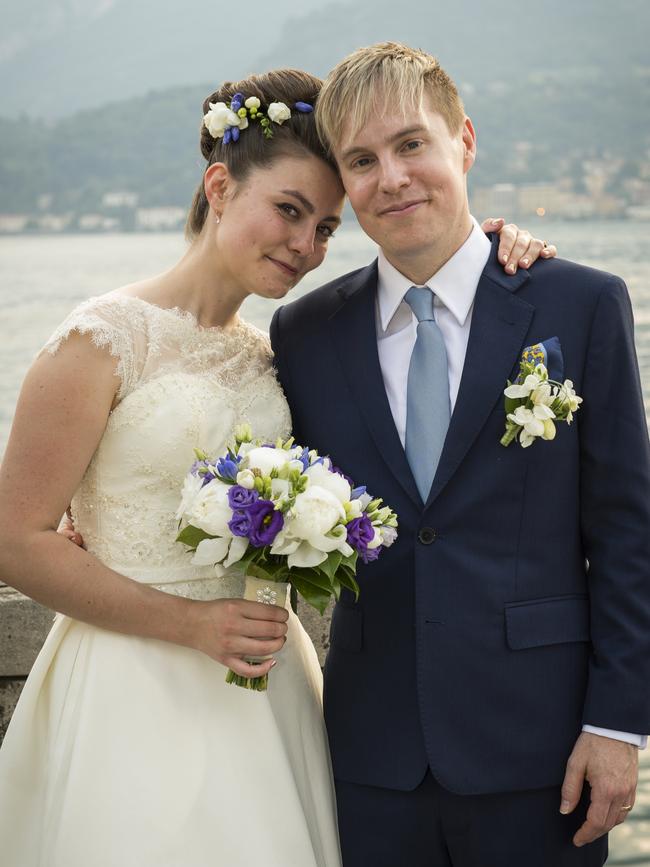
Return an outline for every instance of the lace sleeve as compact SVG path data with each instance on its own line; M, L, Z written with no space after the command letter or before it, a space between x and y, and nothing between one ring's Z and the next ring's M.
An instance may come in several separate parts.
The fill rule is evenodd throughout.
M131 306L127 309L123 298L108 295L96 298L91 298L76 307L56 329L44 346L42 350L54 355L66 339L74 332L90 336L94 345L100 348L106 348L117 360L116 374L121 381L117 396L120 401L131 391L136 384L143 366L146 349L146 325Z

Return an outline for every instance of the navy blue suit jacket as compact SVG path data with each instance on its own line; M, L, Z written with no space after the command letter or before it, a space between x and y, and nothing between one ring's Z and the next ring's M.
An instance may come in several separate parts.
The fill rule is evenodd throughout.
M289 402L297 441L331 455L336 465L399 513L399 540L375 562L359 569L360 602L345 593L334 610L325 676L325 712L336 778L352 782L408 790L419 784L429 766L441 785L460 793L492 793L557 785L582 724L640 733L650 732L650 450L634 346L631 307L624 283L614 276L561 260L539 261L531 271L507 277L496 261L496 241L478 286L462 380L440 462L427 503L421 502L391 415L378 359L375 317L376 263L345 276L278 310L270 327L278 373ZM584 401L572 425L558 424L556 440L505 448L498 443L504 430L503 388L516 374L524 347L558 336L563 354L553 378L571 378Z

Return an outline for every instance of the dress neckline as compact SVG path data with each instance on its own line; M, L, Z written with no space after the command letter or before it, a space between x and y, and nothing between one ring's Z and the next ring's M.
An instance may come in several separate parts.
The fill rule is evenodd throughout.
M218 334L228 336L239 334L252 328L250 324L238 316L235 324L228 326L205 326L200 324L195 314L178 306L164 307L135 295L129 295L118 292L111 292L103 297L107 298L112 297L117 299L137 302L141 305L161 313L170 315L185 322L201 332Z

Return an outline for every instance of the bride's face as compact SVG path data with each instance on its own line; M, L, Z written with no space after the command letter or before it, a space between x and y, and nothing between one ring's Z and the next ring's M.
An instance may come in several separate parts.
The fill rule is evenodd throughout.
M220 265L225 268L231 281L239 285L246 292L270 298L282 298L307 273L317 267L324 259L329 241L340 222L344 193L338 174L323 161L313 155L281 157L268 168L255 168L242 183L230 183L221 210L220 222L215 233Z

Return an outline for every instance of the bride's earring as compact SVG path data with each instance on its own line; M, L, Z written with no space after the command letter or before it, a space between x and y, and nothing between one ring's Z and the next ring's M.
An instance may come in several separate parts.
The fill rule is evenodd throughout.
M215 215L215 221L218 225L219 224L221 220L221 215L217 213Z

